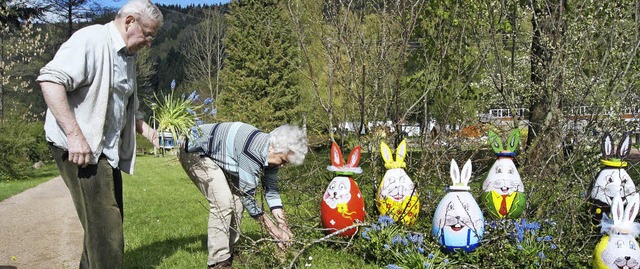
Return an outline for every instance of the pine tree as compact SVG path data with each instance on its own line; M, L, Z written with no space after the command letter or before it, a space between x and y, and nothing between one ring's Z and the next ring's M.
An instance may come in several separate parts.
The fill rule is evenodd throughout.
M224 42L227 54L222 72L223 89L220 96L219 111L221 119L226 120L241 121L253 124L261 128L270 129L282 124L298 120L303 109L299 103L300 99L299 79L293 63L297 60L296 45L282 8L276 0L260 1L237 1L232 3L228 17L228 32Z

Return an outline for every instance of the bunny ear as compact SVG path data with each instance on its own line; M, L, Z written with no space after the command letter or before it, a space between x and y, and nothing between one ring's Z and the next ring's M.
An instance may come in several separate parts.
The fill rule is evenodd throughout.
M331 159L332 165L336 167L340 167L344 165L344 162L342 153L338 145L335 141L332 142L331 153Z
M605 133L602 139L601 149L602 151L603 159L607 159L611 157L612 157L613 151L612 153L613 148L613 144L611 136L609 132L605 132Z
M352 150L349 156L347 166L350 167L357 167L359 163L361 150L361 147L358 145Z
M453 158L451 162L450 173L453 183L453 185L455 185L460 182L460 173L459 168L455 160Z
M640 195L637 194L639 193L634 193L631 195L627 196L627 205L625 208L625 216L624 214L625 221L632 222L634 221L638 213L638 208L640 200L639 199Z
M518 130L517 128L513 130L508 139L507 143L507 150L511 152L515 152L519 143L519 138L520 134L519 129Z
M489 133L489 143L491 144L492 148L496 154L501 152L503 150L502 143L500 138L497 134L490 130Z
M469 158L466 163L464 165L462 169L460 177L460 181L463 185L467 186L470 180L472 172L472 164Z
M628 156L630 152L631 147L630 142L630 137L628 132L623 133L623 137L620 142L617 152L618 157L621 159L622 159Z
M398 162L403 162L406 156L407 150L406 141L403 139L396 149L396 156L395 161Z
M623 202L621 198L617 193L616 195L612 201L611 207L611 211L613 222L614 220L614 225L618 225L622 223L624 220L624 207Z
M382 157L385 163L385 164L392 163L393 161L392 153L390 148L389 147L385 142L381 142L380 148Z

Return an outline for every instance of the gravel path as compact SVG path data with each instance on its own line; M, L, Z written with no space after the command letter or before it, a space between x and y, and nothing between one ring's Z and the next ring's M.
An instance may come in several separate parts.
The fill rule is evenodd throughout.
M69 192L61 178L57 177L19 194L0 202L0 269L39 269L78 268L81 252L83 232L75 211Z

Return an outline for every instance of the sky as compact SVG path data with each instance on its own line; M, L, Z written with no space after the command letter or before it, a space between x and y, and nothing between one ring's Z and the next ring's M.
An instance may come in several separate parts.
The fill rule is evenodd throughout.
M158 4L171 5L178 4L176 5L186 6L190 4L222 4L230 2L230 0L152 0L153 3ZM104 6L110 6L115 8L119 8L129 0L94 0Z

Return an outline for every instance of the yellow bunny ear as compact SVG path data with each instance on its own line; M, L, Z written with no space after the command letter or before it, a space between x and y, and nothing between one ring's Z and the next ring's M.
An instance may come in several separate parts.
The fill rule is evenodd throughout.
M386 165L393 162L392 152L388 145L384 142L381 142L380 149L382 157Z
M406 156L407 151L406 140L403 139L396 149L396 162L400 162L398 163L404 162L404 160Z

